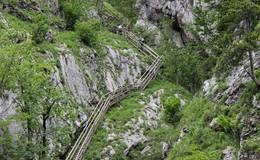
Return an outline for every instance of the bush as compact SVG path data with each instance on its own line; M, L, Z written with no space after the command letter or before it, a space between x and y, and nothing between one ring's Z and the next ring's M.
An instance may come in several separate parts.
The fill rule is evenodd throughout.
M66 2L68 3L63 3L62 6L62 11L64 12L66 24L66 29L71 30L73 30L75 25L81 14L81 10L79 4L73 3Z
M81 41L88 46L94 46L94 44L95 44L97 40L97 35L96 37L97 31L98 30L100 29L100 25L99 21L95 20L90 20L92 21L85 22L81 22L77 23L76 28L76 30L79 36Z
M174 124L180 121L181 117L180 106L181 108L181 103L179 99L174 97L171 97L167 98L164 102L165 111L164 112L164 117L166 122Z
M42 24L44 25L38 24L40 25L37 25L33 31L33 34L32 39L36 42L34 43L38 44L42 43L45 39L46 33L47 33L49 28L47 24Z

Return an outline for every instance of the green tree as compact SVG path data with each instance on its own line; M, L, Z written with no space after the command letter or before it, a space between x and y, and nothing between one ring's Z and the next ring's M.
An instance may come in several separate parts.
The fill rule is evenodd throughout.
M15 100L18 108L17 119L15 119L24 125L26 141L22 138L24 142L23 144L27 154L20 156L26 159L32 159L36 157L41 157L41 159L46 157L48 148L47 135L55 137L59 131L52 127L52 132L48 132L47 123L48 120L53 117L62 119L66 111L70 111L74 107L73 102L69 95L55 86L53 86L53 82L50 80L50 76L53 64L50 60L44 59L34 46L31 44L23 44L11 46L0 51L1 54L4 59L0 59L2 72L0 72L0 77L4 83L1 87L5 90L11 91L17 94L17 98ZM33 138L37 138L41 137L41 142L33 141ZM70 143L69 139L66 143ZM9 148L14 146L9 145ZM19 47L19 53L17 51Z
M217 25L217 29L220 33L224 32L225 33L231 33L232 38L230 46L234 46L231 48L235 48L235 50L229 50L234 57L242 55L247 53L249 58L250 64L250 71L246 71L255 83L258 88L260 88L260 82L256 79L253 58L253 52L259 50L259 44L257 44L257 40L259 43L259 38L260 34L256 31L259 20L260 10L260 6L258 2L253 0L242 0L238 1L232 0L227 1L222 1L218 6L218 12L226 14L219 14L219 20ZM235 54L239 52L241 54ZM236 39L239 37L239 40Z

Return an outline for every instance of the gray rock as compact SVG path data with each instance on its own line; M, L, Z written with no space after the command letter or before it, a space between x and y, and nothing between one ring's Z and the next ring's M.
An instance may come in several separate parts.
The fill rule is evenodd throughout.
M42 10L39 5L38 5L36 1L33 1L29 2L25 0L18 0L17 5L19 8L24 9L31 10L39 12L42 12Z
M169 16L171 18L179 24L182 29L185 33L185 35L179 36L176 37L176 43L178 46L182 46L183 41L182 43L184 37L187 37L187 39L194 39L193 35L184 27L184 26L192 25L195 19L194 15L192 11L194 6L195 6L195 3L190 3L194 1L186 0L173 0L175 1L169 0L137 0L135 7L139 9L139 17L136 24L137 26L141 26L143 28L153 30L157 28L157 24L161 18L165 15Z
M101 153L101 157L103 157L100 159L104 160L109 159L109 157L113 156L116 152L115 152L114 148L110 145L106 147L105 147Z
M221 125L220 127L218 123L218 118L213 118L213 119L209 125L210 128L217 131L221 129Z
M256 98L258 97L254 96L253 99L253 106L256 108L260 109L260 100Z
M248 76L247 70L249 70L249 60L247 56L244 61L243 60L239 66L234 67L230 73L226 78L222 78L227 84L226 89L223 91L218 91L218 87L219 87L218 83L216 82L216 78L214 77L204 82L203 91L204 91L204 95L207 96L213 94L212 96L214 101L220 101L223 97L226 99L224 104L231 105L240 100L240 96L243 90L242 90L241 86L251 81L253 81L252 80L249 75ZM260 68L260 51L253 53L254 67L256 69Z
M22 12L20 11L14 6L10 4L3 4L3 11L7 12L12 15L22 20L26 21L30 21L30 22L32 21L32 17L26 15Z
M181 142L182 138L187 134L189 133L189 131L187 127L183 127L180 132L180 134L177 140L177 144Z
M163 142L162 143L163 147L162 145L161 159L166 159L167 158L167 154L170 148L170 145L168 143L164 142Z
M93 8L89 10L87 14L88 19L100 19L100 17L97 10Z
M58 48L60 53L61 53L59 59L61 65L61 69L64 81L71 91L79 103L83 103L86 105L88 105L88 103L91 97L90 98L90 94L89 89L85 80L85 78L80 68L71 52L67 47L66 45L62 45Z
M46 34L45 37L45 38L48 42L53 43L54 41L54 34L53 30L49 29Z
M207 96L212 95L216 90L218 86L217 83L217 79L216 77L212 77L211 79L204 81L203 88L204 95Z
M234 154L235 150L233 147L229 146L224 150L222 152L222 158L223 156L222 160L235 160L235 152Z
M107 70L106 71L104 75L105 79L105 84L107 88L108 91L112 91L117 89L118 87L123 85L127 83L134 84L134 82L138 80L138 78L141 74L141 63L139 59L136 54L130 49L121 51L128 55L129 56L124 56L120 54L120 52L113 49L109 46L107 46L108 55L106 58L106 63L109 69Z
M127 146L127 147L124 151L124 155L127 156L131 150L133 148L139 144L140 143L142 143L146 141L147 140L143 133L144 132L139 132L139 133L137 132L133 134L131 132L127 132L123 134L122 135L124 139L124 141Z

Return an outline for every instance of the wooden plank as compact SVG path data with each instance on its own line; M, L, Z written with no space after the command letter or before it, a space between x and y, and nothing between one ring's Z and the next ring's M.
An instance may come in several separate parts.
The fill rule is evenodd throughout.
M77 148L81 143L82 139L84 136L88 127L88 124L89 126L91 120L94 116L98 110L100 105L102 105L103 99L105 97L102 97L99 102L98 105L97 105L88 119L88 122L87 120L86 125L80 135L77 139L72 149L69 154L66 158L66 160L70 160L74 158L73 157L77 149Z
M82 159L82 157L91 141L93 135L97 129L97 128L99 124L103 118L109 107L117 103L128 95L129 95L130 91L134 89L140 89L138 88L144 89L149 83L157 74L161 64L161 58L154 50L144 43L140 41L138 37L134 34L133 33L126 30L124 30L123 35L124 35L129 39L133 46L134 46L141 51L140 52L146 56L152 56L153 60L153 63L146 69L145 73L141 75L137 82L133 84L125 85L118 87L118 89L112 92L107 92L109 93L105 94L106 99L104 101L104 96L102 97L92 112L90 116L86 122L86 125L73 146L66 159L67 160L78 160Z

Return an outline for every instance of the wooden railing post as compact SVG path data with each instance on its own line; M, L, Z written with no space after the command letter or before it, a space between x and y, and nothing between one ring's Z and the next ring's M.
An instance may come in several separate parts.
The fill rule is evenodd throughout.
M89 118L88 119L85 124L85 126L81 133L77 139L71 150L66 158L66 160L81 160L87 148L90 143L91 139L97 128L99 124L103 118L109 107L117 103L122 99L126 97L130 92L131 91L135 89L141 89L143 90L156 75L157 74L161 64L162 59L161 58L156 52L147 45L139 40L139 38L131 32L130 32L125 29L123 29L123 35L128 38L133 45L134 46L143 54L153 58L153 63L148 67L147 68L144 74L142 74L140 78L133 84L125 85L120 87L112 92L108 93L104 96L102 96L102 97L96 106L91 113Z

